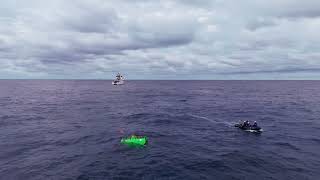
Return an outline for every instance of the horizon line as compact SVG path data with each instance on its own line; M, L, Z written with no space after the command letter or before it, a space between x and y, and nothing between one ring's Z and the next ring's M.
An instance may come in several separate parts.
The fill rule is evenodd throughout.
M130 79L128 80L124 80L127 81L319 81L320 79ZM50 78L44 79L31 78L25 79L21 78L11 79L1 79L0 77L0 80L76 80L83 81L87 80L106 81L112 81L115 79L79 79L81 78L69 79Z

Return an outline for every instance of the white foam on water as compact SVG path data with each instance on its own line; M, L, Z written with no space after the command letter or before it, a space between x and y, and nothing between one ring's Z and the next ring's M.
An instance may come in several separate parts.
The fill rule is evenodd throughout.
M245 130L245 131L253 133L259 133L263 131L263 129L262 129L258 131L256 130Z

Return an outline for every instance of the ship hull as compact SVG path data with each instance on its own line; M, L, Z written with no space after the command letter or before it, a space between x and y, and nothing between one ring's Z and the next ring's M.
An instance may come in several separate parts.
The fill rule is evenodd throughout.
M113 81L112 84L113 85L123 85L124 84L123 80L122 82L117 82Z

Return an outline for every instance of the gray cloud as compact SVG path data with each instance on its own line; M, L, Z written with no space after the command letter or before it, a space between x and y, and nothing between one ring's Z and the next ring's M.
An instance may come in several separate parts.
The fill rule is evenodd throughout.
M236 72L222 73L219 74L259 74L263 73L261 74L270 73L290 73L307 72L311 72L320 73L320 68L291 68L293 69L289 68L285 68L287 69L264 70L254 71L240 71Z
M131 78L172 78L190 78L219 79L227 78L234 79L238 77L245 78L254 78L253 74L263 79L269 76L274 78L274 73L284 78L288 73L300 78L314 78L318 77L320 65L319 56L320 35L318 31L320 27L320 1L310 0L303 2L299 0L269 1L260 0L254 1L245 0L239 3L229 0L202 1L182 0L171 1L113 0L108 1L98 0L79 0L71 2L60 0L47 2L38 0L23 1L19 0L12 1L4 0L0 9L0 78L94 78L113 77L114 72L123 71Z
M275 26L278 25L271 19L256 19L256 20L249 22L246 27L250 30L253 31L257 30L261 28L263 28Z

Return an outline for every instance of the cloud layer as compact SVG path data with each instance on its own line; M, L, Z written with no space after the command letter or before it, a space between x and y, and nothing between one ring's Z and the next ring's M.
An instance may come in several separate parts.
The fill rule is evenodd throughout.
M229 0L200 0L196 1L188 0L164 0L160 1L150 0L78 0L73 2L58 0L49 2L38 0L4 0L0 8L0 78L86 78L111 79L117 71L124 72L128 79L320 79L320 1L316 0L268 0L244 0L240 2Z

